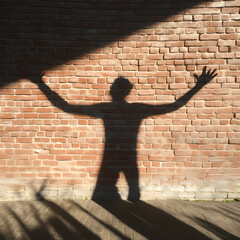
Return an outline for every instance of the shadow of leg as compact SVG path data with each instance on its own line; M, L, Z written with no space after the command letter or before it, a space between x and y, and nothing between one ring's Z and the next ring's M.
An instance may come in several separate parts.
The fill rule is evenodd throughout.
M95 201L96 200L121 200L121 197L118 192L116 185L119 176L119 172L118 169L114 168L108 168L110 167L104 165L104 162L101 167L96 185L91 199Z

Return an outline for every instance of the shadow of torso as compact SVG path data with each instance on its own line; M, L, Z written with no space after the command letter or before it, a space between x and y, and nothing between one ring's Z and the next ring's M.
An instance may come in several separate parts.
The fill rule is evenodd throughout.
M121 77L116 79L115 80L111 87L110 93L112 97L112 102L89 105L73 105L68 103L55 92L50 89L41 79L34 80L42 91L53 104L55 106L67 113L82 115L85 115L103 119L105 130L105 144L102 164L99 171L97 183L93 194L92 199L120 199L116 186L117 181L121 172L125 175L129 189L128 199L134 199L136 200L140 198L139 182L139 177L137 165L137 138L141 121L147 117L155 115L160 115L170 113L180 108L188 102L192 96L196 94L203 86L216 76L215 71L206 73L206 66L203 70L202 75L198 77L198 83L190 90L174 102L168 104L156 105L137 103L128 103L125 99L132 89L132 85L128 80Z
M127 181L129 188L129 198L138 199L140 196L139 185L138 181L139 177L137 163L137 138L141 121L148 115L149 105L132 103L132 104L125 101L118 102L112 102L105 104L101 104L95 105L95 109L97 109L95 117L103 118L105 130L105 142L104 153L101 167L99 173L96 187L93 195L93 199L101 198L114 199L119 199L120 197L117 192L116 185L120 172L123 173Z

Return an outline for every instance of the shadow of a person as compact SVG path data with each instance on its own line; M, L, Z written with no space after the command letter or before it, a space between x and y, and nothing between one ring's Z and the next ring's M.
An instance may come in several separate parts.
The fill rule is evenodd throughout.
M167 212L160 208L150 204L141 200L137 201L126 201L122 200L118 201L105 201L97 200L96 203L100 206L105 209L123 223L140 234L146 239L154 239L182 240L180 239L189 240L209 240L209 237L205 236L202 232L192 226L177 218L177 215L173 215ZM81 208L75 201L71 201L74 206Z
M130 92L133 86L127 79L120 77L115 80L111 87L110 93L112 98L112 102L89 105L74 105L70 104L47 86L40 76L31 80L38 85L41 90L53 105L67 113L92 116L103 119L105 130L105 145L101 168L100 169L96 186L92 198L93 200L102 199L121 199L116 187L116 183L121 172L125 175L129 188L128 200L138 200L140 197L139 180L139 176L137 164L137 155L136 151L137 137L141 121L145 118L154 115L159 115L169 113L175 111L186 104L191 98L195 94L205 85L211 81L217 74L215 74L216 70L206 72L206 67L204 67L201 76L194 75L197 81L195 86L185 94L173 103L158 105L154 105L138 103L128 103L125 99Z

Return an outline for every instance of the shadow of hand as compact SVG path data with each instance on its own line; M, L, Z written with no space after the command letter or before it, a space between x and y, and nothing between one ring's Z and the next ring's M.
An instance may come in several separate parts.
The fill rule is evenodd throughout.
M200 86L201 87L205 85L211 81L216 75L217 77L217 72L215 75L215 73L217 69L214 69L211 73L211 69L208 70L208 72L206 72L206 66L205 66L202 71L201 75L198 76L197 74L194 74L194 78L195 77L197 81L196 86Z
M31 71L28 69L24 67L22 66L24 65L19 65L18 70L19 77L22 78L28 79L32 82L36 84L44 83L42 79L42 78L44 75L44 73L38 73Z

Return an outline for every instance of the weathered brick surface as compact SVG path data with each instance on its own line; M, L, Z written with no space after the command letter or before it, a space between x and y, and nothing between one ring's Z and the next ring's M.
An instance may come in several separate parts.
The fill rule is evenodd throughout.
M3 1L1 15L1 54L0 123L0 180L1 184L0 199L30 197L31 193L28 183L40 184L46 179L46 196L91 196L96 183L104 152L105 136L104 121L98 117L68 113L54 106L37 86L28 79L18 77L18 67L21 63L30 72L30 76L36 75L39 71L45 70L43 81L69 103L76 105L90 105L111 102L110 88L116 77L123 76L133 84L133 88L127 98L128 103L165 104L174 102L195 85L193 74L200 74L204 66L217 70L218 76L193 96L186 105L173 112L160 115L150 116L142 120L138 132L136 148L141 193L143 198L161 197L216 199L239 197L240 187L240 55L240 42L239 1L187 1L175 7L171 1L153 1L129 3L121 1L111 3L104 0L84 2L27 1L23 4L18 1ZM121 136L123 126L129 126L128 120L135 121L139 118L129 112L129 120L115 114L115 121L119 121L119 129L113 131ZM127 197L128 186L125 179L124 174L120 174L117 185L122 196ZM118 148L120 156L124 148L128 148L123 142ZM136 130L128 128L130 138Z

